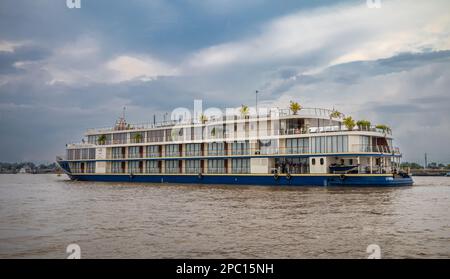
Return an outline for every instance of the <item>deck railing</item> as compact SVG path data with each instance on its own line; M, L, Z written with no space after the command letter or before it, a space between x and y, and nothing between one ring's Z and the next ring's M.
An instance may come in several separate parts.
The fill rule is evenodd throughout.
M230 148L203 152L201 151L168 151L160 153L156 153L152 152L148 153L129 153L128 156L123 153L111 153L107 154L106 159L115 159L119 160L134 159L144 159L167 158L200 157L198 158L207 157L232 157L262 155L296 155L294 154L303 155L308 154L312 155L317 154L355 153L369 153L390 154L399 155L400 151L398 147L393 147L385 145L375 145L353 144L349 149L338 152L333 150L326 150L323 152L315 152L311 151L309 146L302 146L280 147L275 146L271 147L250 148L242 149L234 149ZM80 158L74 158L73 160L83 160ZM58 156L64 159L67 156Z
M376 145L358 144L353 144L351 150L353 152L363 152L382 153L389 153L400 154L400 151L398 147L393 147L386 145Z
M285 129L260 129L256 131L250 130L245 130L233 132L222 131L221 133L216 133L213 135L208 135L206 132L201 134L191 135L184 135L174 136L170 138L163 137L153 138L148 138L144 135L143 139L138 141L131 139L127 140L123 139L119 140L106 140L98 143L98 145L107 145L136 144L158 142L183 142L205 140L231 141L236 139L262 137L281 136L313 134L325 134L335 132L345 132L349 133L366 131L367 132L375 132L380 134L380 136L391 135L391 131L379 129L374 126L363 128L355 128L351 130L347 129L344 125L339 126L329 126L309 127L305 127ZM82 148L95 147L96 145L89 143L72 143L67 146L73 148Z
M325 119L331 119L330 116L333 112L333 110L318 108L303 108L295 114L289 109L273 109L269 111L264 109L259 110L258 116L254 115L234 115L219 117L211 117L203 124L209 125L213 125L221 122L235 120L243 120L259 118L280 118L291 116L298 116L308 118L306 117ZM128 124L124 127L119 128L114 126L99 128L90 128L85 132L88 134L97 134L106 133L114 131L128 131L161 128L169 128L176 125L185 124L187 125L198 124L196 119L181 120L173 120L149 123ZM342 120L343 115L338 118L332 118L335 120Z

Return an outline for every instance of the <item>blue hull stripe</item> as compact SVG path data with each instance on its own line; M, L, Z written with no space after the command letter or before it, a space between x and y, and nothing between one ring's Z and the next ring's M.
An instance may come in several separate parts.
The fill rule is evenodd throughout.
M279 176L276 180L273 176L263 175L205 175L201 176L195 175L119 175L83 174L80 175L70 175L71 179L83 181L125 182L156 183L208 184L247 185L294 186L410 186L414 183L410 177L402 178L394 178L391 176L366 176L362 175L354 176L346 176L342 179L341 177L337 176L309 175L305 176L291 176L290 179L285 176Z

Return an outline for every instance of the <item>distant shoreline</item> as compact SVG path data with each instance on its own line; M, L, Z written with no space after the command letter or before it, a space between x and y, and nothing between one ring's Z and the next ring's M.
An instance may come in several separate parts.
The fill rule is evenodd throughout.
M443 169L411 169L410 171L413 176L446 176L446 174L450 172L449 170Z

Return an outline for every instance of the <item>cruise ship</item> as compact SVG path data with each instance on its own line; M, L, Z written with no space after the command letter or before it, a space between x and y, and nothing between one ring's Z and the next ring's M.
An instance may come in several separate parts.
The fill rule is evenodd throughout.
M112 127L88 129L81 143L66 144L66 156L57 156L57 163L72 180L118 182L214 184L235 185L302 186L408 186L414 184L409 172L400 169L401 153L393 144L392 130L383 124L374 126L368 121L356 121L335 110L316 108L302 108L298 103L293 102L286 108L270 108L255 110L246 106L222 113L217 109L211 113L194 111L192 115L188 109L174 111L169 120L158 122L143 124L128 124L123 114Z

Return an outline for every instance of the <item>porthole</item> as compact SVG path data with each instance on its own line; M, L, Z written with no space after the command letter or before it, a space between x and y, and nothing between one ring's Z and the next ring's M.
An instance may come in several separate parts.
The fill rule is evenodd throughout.
M324 159L322 158L320 158L320 165L324 165Z
M315 165L316 161L313 157L312 161L312 165Z

